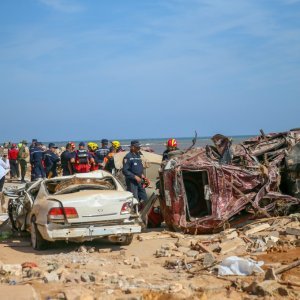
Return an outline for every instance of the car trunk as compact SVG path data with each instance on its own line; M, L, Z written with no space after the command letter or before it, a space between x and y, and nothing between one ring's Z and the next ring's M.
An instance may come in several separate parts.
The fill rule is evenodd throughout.
M128 218L128 214L120 214L123 204L129 200L132 196L131 192L122 191L100 190L102 191L92 190L85 190L69 194L55 195L52 199L58 200L64 207L73 207L77 210L78 218L69 218L68 221L70 223L84 223L109 221L113 220L122 219Z

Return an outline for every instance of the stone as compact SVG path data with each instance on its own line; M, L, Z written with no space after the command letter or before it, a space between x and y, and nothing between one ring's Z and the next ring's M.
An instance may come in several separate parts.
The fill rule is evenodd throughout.
M161 257L171 257L171 253L167 250L160 249L156 250L155 256L158 258Z
M177 250L180 252L184 253L185 254L191 250L189 249L191 248L187 247L180 246L180 248L179 246Z
M286 230L286 234L300 236L300 228L291 227L287 227Z
M88 253L94 253L95 251L95 247L92 247L88 249Z
M195 258L198 256L199 252L194 250L188 250L190 251L186 252L186 256L188 257Z
M5 273L7 273L11 275L19 277L20 276L22 276L22 265L20 264L2 264L0 267L1 273L7 274Z
M123 261L124 265L131 265L131 262L129 260L125 260Z
M229 252L233 251L240 246L241 246L245 245L244 241L240 238L234 238L236 239L229 240L224 242L219 245L221 250L221 254L225 254Z
M57 273L56 272L52 272L50 273L46 273L45 272L44 277L43 279L45 283L55 282L59 281L59 278Z
M78 248L78 252L85 253L87 252L87 248L83 245Z
M178 283L174 283L173 285L172 283L169 287L169 291L172 293L176 293L180 292L183 288L182 284Z
M176 243L165 243L167 244L163 244L161 247L162 250L176 250L177 248L175 244Z
M203 261L203 265L204 267L208 267L212 266L215 262L216 260L214 256L215 255L213 255L210 253L205 253L204 256Z
M249 229L244 232L245 235L248 236L253 234L267 229L271 227L270 226L268 223L264 223L256 225Z
M224 240L228 240L238 237L238 234L236 230L234 229L228 229L224 231L220 234L220 235L223 241Z
M22 263L22 268L36 268L39 266L34 262L26 262Z
M98 252L100 253L104 253L102 254L106 253L109 253L113 250L109 248L105 248L107 249L99 249Z
M277 282L276 280L266 280L260 283L254 282L252 283L248 286L244 288L244 290L252 294L259 296L271 296L277 291L280 286Z

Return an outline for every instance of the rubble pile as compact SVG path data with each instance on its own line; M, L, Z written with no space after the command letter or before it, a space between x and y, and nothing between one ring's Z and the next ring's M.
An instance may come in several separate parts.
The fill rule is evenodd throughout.
M174 272L186 272L195 278L201 279L205 275L215 276L217 278L231 281L233 287L238 290L251 294L262 296L272 295L298 297L300 296L300 283L299 276L283 276L286 272L300 266L300 213L288 216L263 219L247 225L241 228L234 229L228 229L218 234L194 236L189 236L177 233L170 233L177 241L164 244L154 253L156 258L166 258L163 264L165 268ZM285 259L281 260L277 255L284 254ZM288 277L287 280L283 278Z

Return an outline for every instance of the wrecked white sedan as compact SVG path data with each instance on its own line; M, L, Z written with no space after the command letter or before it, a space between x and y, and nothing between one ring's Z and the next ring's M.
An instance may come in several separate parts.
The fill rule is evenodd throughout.
M42 180L28 184L25 188L17 191L18 197L10 198L8 206L9 216L14 230L30 232L32 245L33 249L44 249L48 242L52 242L60 240L80 242L98 238L107 237L112 241L116 242L123 245L129 245L133 239L133 234L141 232L141 227L138 223L138 215L134 212L134 207L137 201L130 192L125 191L123 187L118 180L109 173L104 171L95 171L95 172Z

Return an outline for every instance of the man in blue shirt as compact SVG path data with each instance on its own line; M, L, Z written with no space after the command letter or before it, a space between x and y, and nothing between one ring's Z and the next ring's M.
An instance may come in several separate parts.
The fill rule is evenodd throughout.
M47 178L52 178L57 176L57 164L60 160L59 156L55 153L55 152L58 147L53 143L49 143L49 150L47 150L44 154L44 159L46 174Z
M145 189L145 187L149 185L149 180L144 176L143 171L144 169L141 157L140 150L141 145L136 139L131 142L130 152L124 157L123 166L123 173L126 180L127 190L133 193L134 197L139 201L147 201L147 195Z
M30 161L33 171L33 179L31 180L37 180L41 178L45 178L45 171L43 165L44 153L41 148L42 144L38 142L35 143L37 144L33 147L32 147L30 155Z
M103 162L105 157L109 154L110 150L108 146L108 140L106 139L102 139L101 142L102 146L98 149L95 152L95 162L98 164L99 168L99 169L103 169Z

